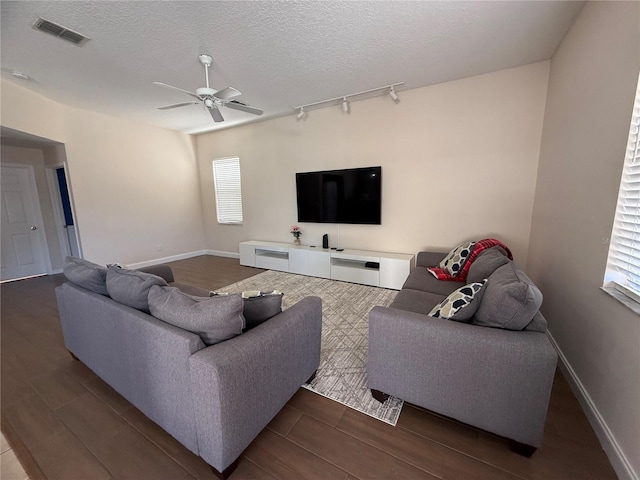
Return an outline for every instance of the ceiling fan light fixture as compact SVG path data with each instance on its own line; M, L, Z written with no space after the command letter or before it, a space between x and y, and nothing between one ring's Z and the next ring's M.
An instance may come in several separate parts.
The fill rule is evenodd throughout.
M389 92L389 96L393 99L392 100L397 103L399 100L399 98L396 92L395 91L393 86L392 85Z
M30 80L30 76L22 72L18 71L11 71L10 74L15 78L17 78L21 80Z

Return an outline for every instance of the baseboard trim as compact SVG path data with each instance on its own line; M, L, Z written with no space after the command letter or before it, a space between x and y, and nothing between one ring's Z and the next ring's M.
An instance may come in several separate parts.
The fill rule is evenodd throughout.
M199 250L171 256L159 258L154 259L141 262L131 263L133 264L126 264L127 268L136 269L169 262L195 257L196 256L205 255L209 254L207 250Z
M239 253L222 251L214 250L205 250L206 254L208 255L224 257L231 258L239 259L240 257Z
M129 264L126 264L127 268L137 269L159 264L190 258L202 255L208 255L240 259L239 258L239 253L221 251L208 249L204 250L194 251L176 255L165 257Z
M612 466L620 480L640 480L639 476L634 470L599 411L566 357L553 337L551 333L547 330L547 335L550 341L557 352L560 360L560 368L568 381L574 394L579 402L598 438L602 447L610 461Z

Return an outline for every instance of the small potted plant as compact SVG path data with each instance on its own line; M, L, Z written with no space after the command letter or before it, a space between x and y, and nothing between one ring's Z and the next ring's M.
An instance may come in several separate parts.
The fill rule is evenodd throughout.
M302 233L300 229L297 225L293 225L291 228L291 233L294 237L294 245L298 246L302 243L300 241L300 237Z

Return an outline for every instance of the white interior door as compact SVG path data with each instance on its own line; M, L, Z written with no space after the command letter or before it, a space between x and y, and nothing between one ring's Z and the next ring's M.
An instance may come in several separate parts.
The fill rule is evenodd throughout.
M1 260L0 277L2 281L47 273L45 253L47 247L34 177L32 168L25 166L2 166L0 179L1 185Z

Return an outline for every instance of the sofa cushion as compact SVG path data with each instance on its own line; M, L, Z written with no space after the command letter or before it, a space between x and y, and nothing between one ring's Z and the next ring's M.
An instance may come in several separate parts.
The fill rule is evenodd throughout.
M416 290L408 289L402 289L396 296L390 307L396 309L423 314L425 315L435 306L439 304L447 296L438 294Z
M545 333L547 329L547 324L546 320L543 316L539 310L534 316L530 323L523 329L526 331L534 331L538 332Z
M257 295L246 295L246 291L242 293L243 301L243 314L246 324L245 330L251 329L278 314L282 312L282 303L283 293L274 290L270 292L261 292Z
M433 317L464 322L468 322L477 310L482 298L487 279L480 282L476 282L465 285L457 289L448 296L431 310L428 315Z
M63 273L68 280L82 287L99 294L107 296L108 294L106 283L107 268L77 257L68 256L63 267Z
M512 330L522 330L529 324L539 309L542 302L542 294L525 273L518 269L513 261L498 268L489 278L482 301L471 323L478 325L501 328Z
M167 282L161 277L148 273L116 267L117 266L110 266L107 271L106 282L108 293L115 301L147 313L149 313L148 294L151 287L157 285L166 286Z
M405 288L433 293L441 295L448 295L465 284L463 282L449 281L443 281L436 278L424 267L415 267L408 276L403 286L403 290Z
M463 266L466 261L473 251L476 242L464 242L455 248L440 262L439 267L448 271L452 276L456 276Z
M510 261L505 250L501 246L496 246L482 251L473 261L469 268L467 279L468 283L478 282L490 276L495 270Z
M178 288L180 291L186 294L199 297L206 297L211 296L211 291L198 287L191 285L178 282L170 282L169 285L170 286Z
M149 291L148 300L151 314L157 318L178 327L199 335L205 345L213 345L234 337L241 334L244 326L243 312L243 301L240 294L197 297L185 294L175 287L165 286L152 286Z

